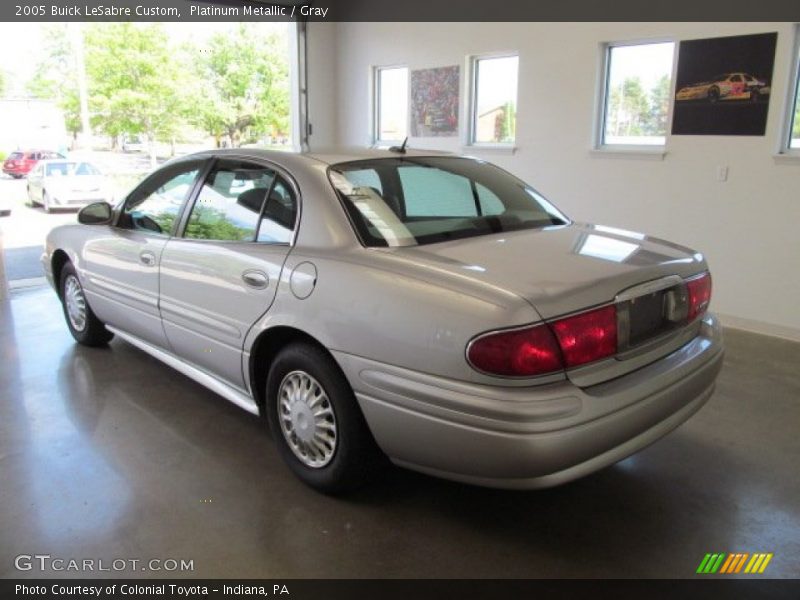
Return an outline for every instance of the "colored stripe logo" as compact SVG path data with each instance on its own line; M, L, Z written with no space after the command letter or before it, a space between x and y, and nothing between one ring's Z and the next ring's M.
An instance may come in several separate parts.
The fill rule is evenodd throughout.
M773 556L773 553L707 553L698 567L696 573L701 574L736 574L740 573L753 574L760 574L764 572Z

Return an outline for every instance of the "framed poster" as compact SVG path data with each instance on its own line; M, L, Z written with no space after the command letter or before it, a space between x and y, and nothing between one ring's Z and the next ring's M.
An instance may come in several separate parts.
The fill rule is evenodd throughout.
M672 130L672 135L724 135L761 136L765 134L777 38L777 33L760 34L682 41L680 45L676 80Z
M417 137L437 136L450 137L458 135L459 89L460 77L460 71L459 66L444 67L411 71L411 135Z

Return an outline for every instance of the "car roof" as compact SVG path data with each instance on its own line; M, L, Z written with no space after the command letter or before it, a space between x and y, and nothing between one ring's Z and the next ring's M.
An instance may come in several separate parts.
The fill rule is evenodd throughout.
M402 154L384 149L360 147L339 147L297 152L274 150L256 147L217 149L204 151L184 156L175 160L183 160L215 156L228 156L262 158L289 169L321 163L328 165L369 159L406 157L457 156L451 153L433 150L424 150L407 148L406 153Z

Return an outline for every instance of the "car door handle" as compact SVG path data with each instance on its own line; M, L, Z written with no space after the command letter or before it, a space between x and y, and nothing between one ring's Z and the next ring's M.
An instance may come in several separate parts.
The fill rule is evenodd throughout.
M156 263L156 257L154 253L149 251L142 251L139 256L140 260L144 265L149 266L154 266Z
M254 270L249 270L242 273L242 280L249 286L258 289L263 289L267 287L269 283L269 279L265 272Z

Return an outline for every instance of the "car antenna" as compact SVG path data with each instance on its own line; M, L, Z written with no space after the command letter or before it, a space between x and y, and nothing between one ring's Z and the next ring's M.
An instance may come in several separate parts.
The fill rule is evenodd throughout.
M401 146L393 146L389 148L389 151L392 152L401 154L405 154L406 152L406 147L408 139L408 137L406 137L403 142Z

